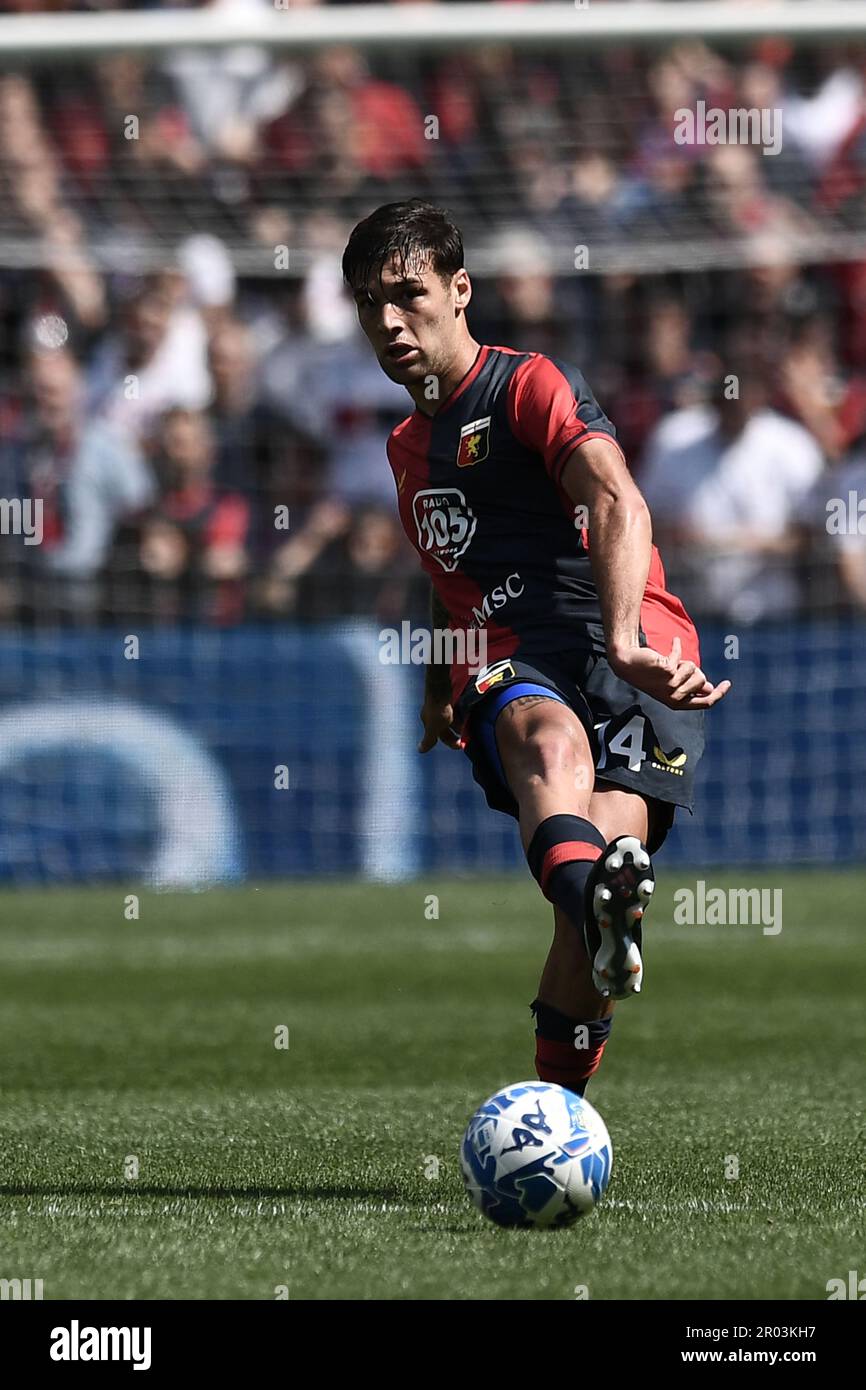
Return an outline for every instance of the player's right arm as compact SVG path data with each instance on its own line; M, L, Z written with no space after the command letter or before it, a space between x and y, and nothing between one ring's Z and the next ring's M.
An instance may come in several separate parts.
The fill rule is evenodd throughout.
M420 715L425 730L418 745L419 752L426 753L440 741L450 748L458 749L462 746L460 738L451 728L453 713L451 690L450 669L447 665L437 665L432 662L426 667L424 699ZM443 603L431 584L430 607L431 628L445 629L449 624L450 617Z

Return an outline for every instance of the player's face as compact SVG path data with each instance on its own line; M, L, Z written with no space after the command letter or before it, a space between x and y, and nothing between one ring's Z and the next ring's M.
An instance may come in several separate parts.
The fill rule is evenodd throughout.
M428 264L411 268L399 267L393 260L384 267L381 276L372 276L366 288L355 292L360 325L368 338L385 373L396 383L409 387L423 382L429 376L444 377L458 349L462 312L468 302L471 290L467 273L462 270L446 281Z

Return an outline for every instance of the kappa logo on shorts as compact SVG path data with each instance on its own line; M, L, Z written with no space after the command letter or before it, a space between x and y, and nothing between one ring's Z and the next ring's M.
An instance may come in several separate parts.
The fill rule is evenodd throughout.
M466 467L471 466L487 458L489 453L489 434L492 417L487 416L465 425L461 428L459 445L456 462L458 467Z
M493 686L507 679L514 678L516 674L512 662L506 659L491 664L483 668L478 674L475 681L475 685L477 693L483 693Z
M653 745L653 753L656 759L650 763L653 768L666 771L675 775L683 776L683 767L687 760L687 753L680 748L675 748L670 754L666 754L658 745Z

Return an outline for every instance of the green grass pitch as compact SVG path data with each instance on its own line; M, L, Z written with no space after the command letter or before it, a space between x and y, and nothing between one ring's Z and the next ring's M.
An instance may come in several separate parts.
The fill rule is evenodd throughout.
M864 1037L862 912L866 875L779 871L662 875L647 929L645 993L619 1007L605 1061L587 1094L608 1123L614 1146L613 1179L602 1207L565 1232L503 1232L486 1223L463 1194L457 1154L464 1123L476 1104L500 1085L534 1077L530 1009L550 935L549 912L530 879L442 880L395 886L290 883L190 895L142 893L139 921L125 919L123 889L4 892L1 907L0 1278L42 1278L45 1298L274 1299L281 1288L293 1299L574 1299L584 1285L590 1299L825 1299L827 1281L863 1266ZM784 928L773 938L756 926L673 926L673 891L698 877L716 885L782 887ZM439 920L424 916L428 893L439 894ZM274 1046L279 1027L288 1027L288 1049Z

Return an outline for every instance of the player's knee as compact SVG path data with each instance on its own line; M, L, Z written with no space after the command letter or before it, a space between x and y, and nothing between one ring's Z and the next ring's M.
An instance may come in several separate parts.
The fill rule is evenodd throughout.
M558 712L551 717L538 717L527 725L514 751L513 760L526 780L548 782L564 776L578 781L577 773L587 761L588 745L583 729L573 717L567 720L560 717Z

